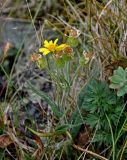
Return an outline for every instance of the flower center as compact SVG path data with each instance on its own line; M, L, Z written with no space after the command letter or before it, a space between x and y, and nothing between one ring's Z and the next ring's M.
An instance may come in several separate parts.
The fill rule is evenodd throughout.
M47 48L51 51L55 51L56 47L56 45L52 44Z

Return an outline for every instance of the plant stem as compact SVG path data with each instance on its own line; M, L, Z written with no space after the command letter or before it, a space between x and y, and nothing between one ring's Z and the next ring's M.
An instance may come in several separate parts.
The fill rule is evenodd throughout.
M106 114L106 117L108 121L111 133L112 139L112 143L113 155L113 160L115 160L115 144L113 132L110 120Z
M122 150L120 157L120 160L122 160L123 154L125 150L125 149L127 146L127 138L126 140Z
M81 148L81 147L74 144L72 146L76 149L84 152L90 154L95 157L99 158L101 160L108 160L108 159L102 156L100 156L100 155L86 149Z

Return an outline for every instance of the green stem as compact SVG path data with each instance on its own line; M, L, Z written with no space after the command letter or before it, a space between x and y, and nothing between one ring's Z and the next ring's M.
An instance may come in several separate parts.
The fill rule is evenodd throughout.
M113 154L113 160L115 160L115 144L113 132L110 120L107 115L106 113L106 117L108 121L111 133L112 140L112 144Z
M125 149L127 146L127 138L126 140L122 150L120 157L120 160L122 160L123 154L125 150Z
M124 125L125 125L127 121L127 117L126 117L122 126L121 125L121 129L119 131L117 136L115 140L115 146L122 133ZM127 103L127 100L126 103L125 103L123 108L125 108ZM112 149L111 152L109 157L110 157L112 153Z

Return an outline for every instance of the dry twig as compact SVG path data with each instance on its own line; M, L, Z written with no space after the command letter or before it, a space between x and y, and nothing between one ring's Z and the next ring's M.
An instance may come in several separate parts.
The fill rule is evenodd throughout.
M91 154L91 155L96 157L100 159L101 160L108 160L108 159L102 156L100 156L100 155L86 149L81 148L81 147L74 144L72 146L76 149L86 153Z

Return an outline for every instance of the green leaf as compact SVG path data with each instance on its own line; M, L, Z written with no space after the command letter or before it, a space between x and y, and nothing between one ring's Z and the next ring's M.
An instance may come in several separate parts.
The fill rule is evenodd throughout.
M79 108L82 114L82 118L83 118L85 124L89 125L92 128L90 129L95 129L96 126L96 133L97 131L100 135L103 132L107 133L106 132L110 131L110 128L107 122L107 117L106 119L105 113L110 119L112 125L113 123L114 128L113 130L115 134L115 127L118 126L118 123L116 123L121 115L121 117L124 117L123 108L123 98L119 98L114 91L110 90L107 83L104 81L98 81L92 77L82 89L79 93L77 101L78 108ZM98 140L101 144L104 139L103 135L100 140L98 136L98 138ZM76 130L76 134L74 133L75 136L79 130L77 130L81 128L75 128ZM106 137L105 141L108 145L108 140ZM75 116L76 117L78 116L78 112ZM95 140L96 142L97 140L97 139Z
M62 56L63 61L66 62L73 60L71 59L73 58L69 55L66 54Z
M58 68L64 68L66 62L68 62L72 60L72 57L66 54L61 57L62 58L55 59L56 65Z
M117 91L117 96L119 97L123 96L126 92L125 88L123 87L121 88Z
M99 118L97 115L89 114L85 120L86 124L90 125L91 128L97 127L96 126L98 123L100 119Z
M55 116L59 119L63 114L58 110L58 106L56 104L52 99L50 96L49 96L44 92L40 91L36 88L29 82L28 83L28 84L32 90L33 91L44 100L49 104Z
M69 160L75 159L75 154L73 149L72 148L71 143L69 144L64 146L65 153L66 155L66 159Z
M92 87L95 86L97 86L96 80L94 79L90 80L89 83L86 83L88 84L84 86L79 93L77 100L77 104L79 108L84 108L84 101L86 104L89 100L91 103L91 97L92 99L94 98L89 96L89 95L91 92L91 90L96 90Z
M123 82L123 77L118 76L120 75L115 75L111 77L110 76L110 81L114 83L119 83Z
M114 89L119 89L119 84L115 84L115 82L113 85L113 83L109 85L109 88Z
M120 96L118 97L122 96L127 93L127 72L126 71L127 69L124 70L122 67L117 67L119 68L115 70L112 77L109 78L111 82L112 83L108 86L113 89L117 89L117 96Z
M92 142L96 143L95 142L103 143L107 143L110 144L112 141L110 133L99 131L101 132L97 132L94 137L92 141Z
M43 69L47 67L47 63L45 59L42 58L40 59L36 62L38 67L41 69Z
M55 128L55 132L62 132L60 133L65 132L68 131L66 130L72 127L72 125L68 124L62 124L64 125L60 125Z
M85 57L84 56L80 57L80 58L79 62L82 67L84 67L88 64L89 60L90 59L85 59Z
M77 127L79 127L84 123L78 123L74 124L67 124L59 125L55 128L55 132L58 133L64 133L69 129L73 129Z
M57 136L62 134L64 132L60 133L62 132L49 132L41 133L34 130L28 127L29 130L34 134L40 137L52 137Z
M61 58L55 60L56 64L57 67L60 68L64 68L65 64L65 61Z
M114 70L114 75L118 75L119 77L123 77L123 75L126 75L124 70L120 65L117 70Z
M77 124L80 124L78 123L83 124L82 114L81 116L78 110L76 110L72 115L71 120L72 124L76 126L72 128L71 133L73 139L75 139L77 135L78 134L81 127L82 126Z
M67 40L67 43L72 47L77 47L78 45L78 39L73 37L69 37Z

